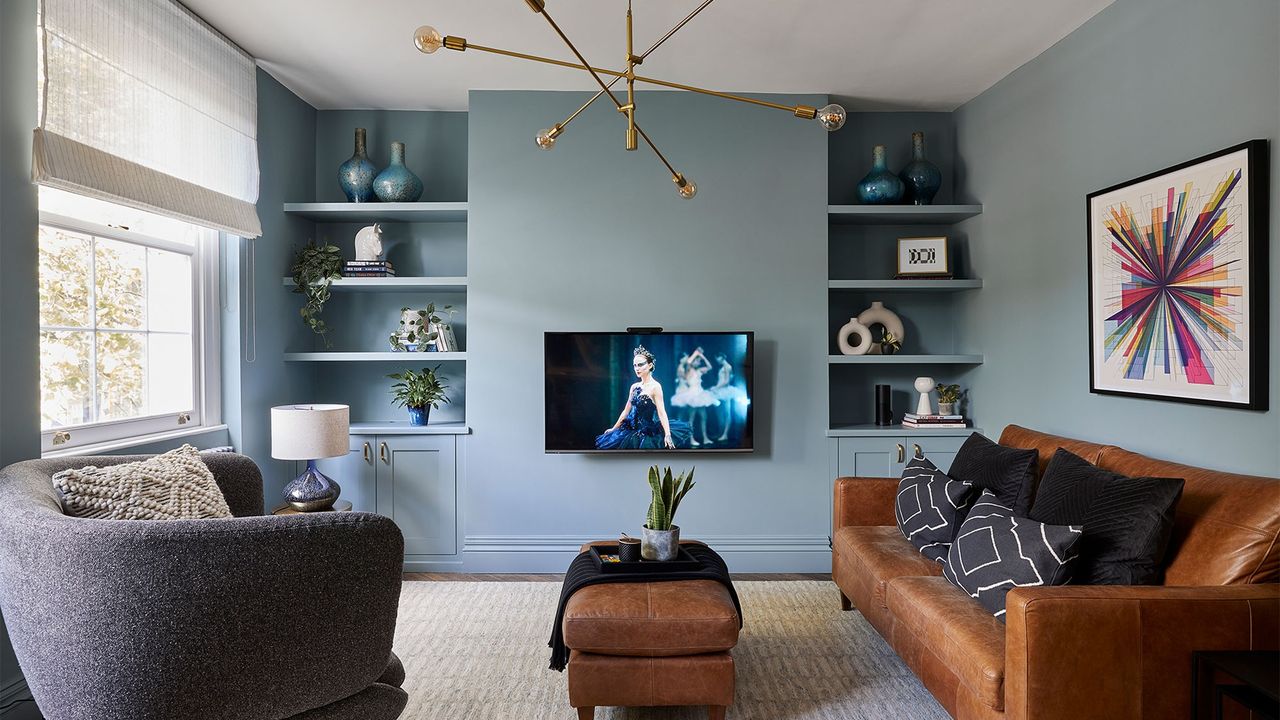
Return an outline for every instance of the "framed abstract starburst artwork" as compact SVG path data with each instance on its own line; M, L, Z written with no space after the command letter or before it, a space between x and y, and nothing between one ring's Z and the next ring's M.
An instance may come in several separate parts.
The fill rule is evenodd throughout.
M1088 195L1090 376L1092 392L1257 410L1266 410L1268 374L1268 145L1266 140L1254 140Z

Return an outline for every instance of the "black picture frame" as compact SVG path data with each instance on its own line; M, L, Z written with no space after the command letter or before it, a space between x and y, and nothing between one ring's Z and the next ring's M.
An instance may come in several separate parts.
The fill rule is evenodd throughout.
M1270 300L1269 276L1270 208L1269 142L1264 139L1255 139L1180 163L1091 193L1086 197L1089 361L1090 393L1258 411L1267 411L1269 386L1269 322ZM1241 400L1180 396L1155 391L1143 392L1101 387L1098 375L1098 323L1106 320L1096 316L1098 280L1095 276L1095 199L1122 191L1137 185L1198 166L1243 151L1247 157L1242 175L1248 179L1248 191L1243 200L1247 205L1248 233L1244 240L1247 244L1243 254L1248 258L1249 269L1241 295L1247 299L1250 319L1245 327L1250 350L1245 359L1248 365L1248 383Z

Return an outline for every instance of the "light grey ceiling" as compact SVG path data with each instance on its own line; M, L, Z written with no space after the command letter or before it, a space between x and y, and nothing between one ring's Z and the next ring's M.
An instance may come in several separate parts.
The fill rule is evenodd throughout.
M1113 0L717 0L643 64L644 75L732 92L813 92L853 98L852 109L950 110L971 99L1078 27ZM261 66L316 108L466 109L468 89L593 89L593 82L585 73L469 51L465 53L442 50L430 56L416 52L412 40L415 27L425 23L474 43L570 60L572 56L547 23L521 0L184 0L186 5L256 57ZM547 9L593 65L618 68L623 57L625 0L547 0ZM634 0L637 52L644 49L697 6L701 0Z

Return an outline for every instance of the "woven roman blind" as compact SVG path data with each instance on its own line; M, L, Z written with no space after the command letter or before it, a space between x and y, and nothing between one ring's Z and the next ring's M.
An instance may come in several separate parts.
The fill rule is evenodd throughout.
M255 207L259 189L255 63L252 58L173 0L40 0L40 120L34 139L33 179L41 184L153 212L245 237L258 237L262 231Z

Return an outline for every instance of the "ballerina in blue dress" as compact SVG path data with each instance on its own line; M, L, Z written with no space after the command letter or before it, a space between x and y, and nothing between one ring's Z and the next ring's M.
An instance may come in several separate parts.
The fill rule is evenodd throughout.
M686 422L669 420L666 410L662 385L652 377L655 364L654 355L641 345L634 350L633 369L639 380L631 386L626 404L614 425L596 439L596 448L602 450L641 450L686 449L691 447L692 428Z

